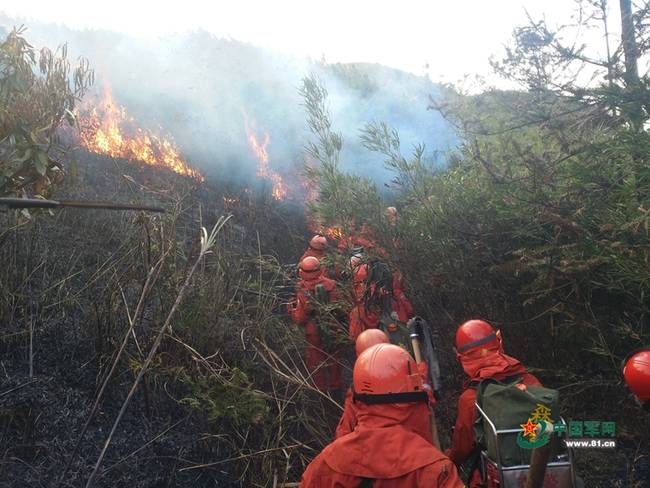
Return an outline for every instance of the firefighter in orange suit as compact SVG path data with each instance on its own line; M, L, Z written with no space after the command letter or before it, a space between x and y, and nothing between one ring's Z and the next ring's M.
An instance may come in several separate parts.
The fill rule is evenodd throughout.
M309 242L308 247L300 259L300 262L307 257L315 257L319 259L319 260L325 257L327 250L328 246L328 242L325 236L318 234L312 237Z
M336 428L335 435L336 438L340 437L353 431L357 423L356 408L352 398L352 389L348 388L346 394L343 413ZM357 338L355 342L355 352L357 357L365 350L377 344L384 343L389 343L389 340L385 333L379 329L368 329L361 333Z
M476 442L474 430L474 423L478 415L475 404L477 393L476 388L482 380L493 378L502 381L510 377L519 376L524 385L541 385L538 379L527 371L520 361L503 353L501 334L485 321L479 320L471 320L462 324L457 330L455 341L457 356L465 372L468 376L464 386L464 390L458 401L458 411L452 441L452 447L445 452L458 467L465 462L475 450ZM469 488L481 486L481 476L479 470L472 471Z
M381 310L376 306L368 306L365 300L366 295L377 293L375 282L368 283L369 268L369 264L358 262L353 268L353 295L355 303L349 313L349 335L351 339L355 340L361 332L368 329L377 328L380 322ZM392 291L388 292L380 291L380 293L391 293L391 297L390 304L392 309L397 315L397 320L405 323L414 316L414 310L412 304L405 295L401 287L401 281L395 273L392 280Z
M333 344L330 349L326 351L326 345L322 332L330 333L335 343L338 331L329 329L329 325L319 315L319 309L322 304L323 298L319 296L319 288L326 295L325 302L332 303L337 301L336 282L324 276L319 260L315 257L309 256L302 260L299 265L299 272L300 280L297 285L297 291L295 299L288 306L288 310L293 322L303 328L307 345L304 354L305 363L317 388L324 391L328 390L341 391L340 346ZM318 326L328 327L328 331L321 331Z
M353 371L353 397L357 410L357 424L353 432L336 439L324 449L309 465L303 475L300 486L304 488L356 488L366 486L377 488L409 488L416 487L439 488L463 488L454 464L421 435L430 431L428 400L416 363L403 348L390 344L376 344L363 352L357 359Z

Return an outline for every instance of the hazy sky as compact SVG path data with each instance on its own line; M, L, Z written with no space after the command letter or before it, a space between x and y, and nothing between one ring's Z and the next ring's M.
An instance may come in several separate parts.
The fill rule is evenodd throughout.
M99 28L125 32L140 36L159 36L169 32L204 29L218 36L229 37L269 48L280 52L319 59L324 56L327 62L349 62L354 61L377 62L419 74L428 73L434 81L456 81L466 74L488 75L489 71L488 58L491 54L500 53L514 26L525 23L525 9L536 19L544 15L551 25L568 20L576 4L571 0L398 0L393 1L345 0L226 0L201 1L197 0L154 1L150 0L112 0L108 1L78 0L19 0L3 8L6 14L65 24L74 28ZM601 39L597 38L590 41L600 45ZM612 24L616 25L618 18L612 18Z

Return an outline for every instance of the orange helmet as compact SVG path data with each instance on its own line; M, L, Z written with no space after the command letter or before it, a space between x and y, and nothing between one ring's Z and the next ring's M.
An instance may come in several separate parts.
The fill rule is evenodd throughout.
M355 363L353 373L353 399L369 405L377 404L427 402L428 398L423 382L416 363L407 351L397 345L380 343L373 346L361 353Z
M626 360L623 371L625 381L628 387L641 403L650 409L650 347L633 352Z
M320 261L318 258L311 256L305 258L300 262L299 267L299 275L301 279L306 280L313 280L320 276L322 271L321 270Z
M480 346L484 349L500 348L500 334L488 323L482 320L469 320L461 325L456 332L455 343L457 352L461 354Z
M390 343L389 339L385 333L382 330L374 328L376 329L368 329L362 332L357 338L355 342L355 351L357 356L367 349L377 344L384 343Z
M315 250L322 251L324 251L327 247L328 243L326 237L322 235L316 235L311 238L311 239L308 246Z

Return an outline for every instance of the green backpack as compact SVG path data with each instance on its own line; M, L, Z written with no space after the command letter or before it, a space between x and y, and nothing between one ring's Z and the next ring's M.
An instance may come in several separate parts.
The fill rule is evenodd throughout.
M521 376L513 376L500 381L493 379L486 379L476 385L477 393L477 404L494 425L496 430L513 429L521 429L521 425L526 423L540 405L550 410L549 416L554 425L559 421L559 392L553 389L537 386L526 385L525 391L516 386L521 383ZM518 433L499 434L499 448L500 460L497 456L497 440L489 423L478 411L479 414L474 426L478 445L487 450L488 458L504 466L529 465L532 449L520 447L517 442Z

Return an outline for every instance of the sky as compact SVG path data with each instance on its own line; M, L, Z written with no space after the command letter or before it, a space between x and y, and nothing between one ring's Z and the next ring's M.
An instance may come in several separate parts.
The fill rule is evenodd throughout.
M373 0L300 0L203 0L116 0L106 1L72 0L21 0L1 8L8 15L62 24L78 29L106 29L143 37L163 36L168 33L202 29L220 37L228 37L268 48L281 53L330 62L364 62L379 63L420 75L428 74L432 81L457 82L467 75L479 75L490 79L489 56L501 53L515 26L525 23L527 11L535 20L544 17L552 25L567 22L575 8L573 0ZM590 39L591 44L603 46L602 39ZM619 19L613 19L612 24L616 25ZM615 33L613 42L619 41Z

